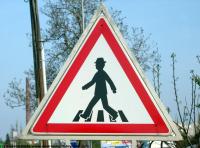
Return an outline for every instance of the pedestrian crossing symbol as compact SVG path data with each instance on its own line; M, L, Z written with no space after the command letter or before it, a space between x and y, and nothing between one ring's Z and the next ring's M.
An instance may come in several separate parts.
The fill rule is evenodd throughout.
M128 49L121 35L111 19L106 9L102 6L101 6L86 29L76 46L74 48L68 59L61 70L36 111L31 119L24 132L25 134L30 133L36 137L38 135L54 136L85 135L107 135L105 136L116 135L120 136L125 135L141 137L146 135L157 136L157 138L164 136L179 135L178 131L156 94L147 81L137 61L132 55Z

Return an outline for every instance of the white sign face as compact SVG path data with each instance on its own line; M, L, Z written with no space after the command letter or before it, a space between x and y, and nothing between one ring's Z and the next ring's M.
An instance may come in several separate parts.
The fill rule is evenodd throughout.
M25 129L23 133L23 139L58 139L65 138L90 140L94 139L111 140L128 140L132 139L143 140L177 140L181 139L180 134L155 92L147 81L137 61L130 53L121 35L116 28L104 6L100 6L100 8L94 16L82 37L75 47L68 59L61 70L36 111Z
M91 120L90 122L83 120L85 119L80 117L78 121L73 121L79 111L82 110L84 111L94 96L95 88L96 83L86 90L82 90L82 86L91 81L97 71L98 71L95 66L95 62L99 57L103 57L106 62L103 70L107 73L115 85L116 87L116 93L114 94L111 89L108 82L106 82L107 92L108 90L107 97L108 103L110 107L119 112L121 111L123 113L127 120L126 122L123 122L123 117L120 116L116 118L116 122L112 123L122 123L126 124L133 123L137 124L139 123L152 124L154 123L151 118L149 114L131 84L122 68L102 34L99 38L83 64L80 69L73 81L54 112L48 122L49 123L97 123L101 124L103 123L108 124L112 122L109 117L109 113L103 108L102 99L99 99L96 105L94 106ZM103 115L103 120L98 121L100 115ZM104 112L101 114L100 111ZM74 98L70 100L69 98Z

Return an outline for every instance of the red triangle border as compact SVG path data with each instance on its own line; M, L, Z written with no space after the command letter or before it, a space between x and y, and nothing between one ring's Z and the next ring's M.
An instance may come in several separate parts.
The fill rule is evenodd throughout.
M80 134L89 133L101 133L108 134L112 133L119 134L123 133L138 134L143 133L152 134L156 133L165 134L169 133L169 130L161 116L144 87L128 60L125 54L121 48L118 42L114 36L108 25L104 19L105 18L101 18L97 23L93 30L74 61L66 74L58 87L55 91L46 107L32 129L32 132L37 133L66 133L70 134L82 133ZM48 123L48 121L61 100L64 95L67 91L70 85L87 57L98 39L102 35L103 35L113 52L127 76L132 85L143 103L147 111L155 124L98 124L92 123L84 124L80 124L64 123L62 124L58 123L52 124L54 123Z

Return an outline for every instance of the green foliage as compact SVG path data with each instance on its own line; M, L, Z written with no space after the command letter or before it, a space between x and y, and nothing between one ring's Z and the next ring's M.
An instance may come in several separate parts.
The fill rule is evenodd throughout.
M101 146L101 141L97 140L93 140L92 143L92 147L95 148L100 148Z
M196 84L200 87L200 76L196 75L193 77L193 78Z
M10 137L8 133L7 132L6 137L5 144L9 145L10 143Z
M29 144L31 148L31 145L26 141L28 140L17 139L16 141L16 145L24 145L29 146Z

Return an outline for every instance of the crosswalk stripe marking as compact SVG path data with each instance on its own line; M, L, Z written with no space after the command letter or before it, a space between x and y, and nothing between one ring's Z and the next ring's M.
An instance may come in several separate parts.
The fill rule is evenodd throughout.
M120 110L118 111L120 116L122 120L122 122L128 122L128 121L122 110Z
M83 111L84 110L79 110L74 119L73 118L73 122L78 122L80 119L80 115Z
M110 115L105 113L103 110L99 110L96 112L97 116L95 115L93 111L91 112L90 117L86 120L84 119L83 121L83 118L80 118L80 114L84 111L83 110L79 110L75 116L73 120L73 122L94 122L92 121L97 122L102 122L106 121L115 122L129 122L122 110L118 110L119 116L115 119L117 120L111 120L111 116ZM95 119L96 117L96 121Z
M98 113L97 122L104 122L104 114L103 110L99 110Z

